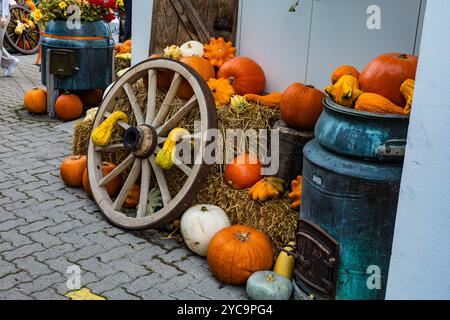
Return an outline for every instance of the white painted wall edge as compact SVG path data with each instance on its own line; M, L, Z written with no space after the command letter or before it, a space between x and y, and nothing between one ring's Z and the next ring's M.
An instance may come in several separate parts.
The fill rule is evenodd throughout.
M133 18L132 31L133 46L132 59L132 65L135 65L140 62L144 60L149 57L149 52L151 32L151 25L153 9L153 0L133 0L132 14Z
M450 101L449 97L450 87L449 77L450 71L450 32L450 21L447 16L450 11L450 0L434 0L427 3L420 53L419 67L416 81L415 94L402 181L387 288L386 299L450 299L450 173Z

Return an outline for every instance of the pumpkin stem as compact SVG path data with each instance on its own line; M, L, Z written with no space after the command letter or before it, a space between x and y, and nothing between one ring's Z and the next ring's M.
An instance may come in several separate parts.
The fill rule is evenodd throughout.
M273 274L269 274L266 278L267 281L271 283L275 282L275 278Z
M233 235L237 238L235 239L237 239L243 243L247 242L249 241L249 237L250 233L244 233L238 232Z
M188 45L189 50L190 49L192 49L192 44L190 42Z
M408 55L406 54L400 54L399 57L401 59L408 59Z
M313 89L314 89L316 88L312 85L306 85L306 87Z
M202 212L208 212L208 208L205 206L204 205L201 209Z
M228 79L231 85L233 85L234 84L236 80L234 76L230 76L232 77L228 77L230 78Z

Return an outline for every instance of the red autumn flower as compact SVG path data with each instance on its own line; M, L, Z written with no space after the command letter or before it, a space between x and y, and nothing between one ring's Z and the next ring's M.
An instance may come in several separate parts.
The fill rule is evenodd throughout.
M112 12L109 13L104 16L104 20L109 23L110 22L114 20L115 18L115 14Z

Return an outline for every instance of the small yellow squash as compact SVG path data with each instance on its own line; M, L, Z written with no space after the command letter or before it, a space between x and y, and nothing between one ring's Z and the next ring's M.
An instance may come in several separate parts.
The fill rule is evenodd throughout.
M400 91L405 98L407 102L407 103L404 109L404 113L406 114L410 114L411 112L412 105L414 96L415 84L415 80L409 79L402 84Z
M128 123L128 117L124 112L118 111L112 114L99 126L93 130L92 135L92 140L95 145L101 147L105 147L109 145L112 135L115 124L119 121L122 121Z
M355 102L363 92L360 90L359 83L358 79L356 77L349 75L345 75L339 79L339 80L336 84L328 86L325 90L326 93L330 95L334 102L345 107L352 108Z
M212 92L214 97L215 101L217 107L230 104L231 100L231 98L235 93L235 92L232 86L229 81L229 80L223 78L217 79L212 78L208 81L208 85Z
M285 188L285 181L279 178L273 177L263 179L257 183L250 189L249 194L250 198L254 200L263 202L272 199L277 198L284 192Z
M289 255L285 252L282 251L279 255L275 264L274 268L274 272L278 274L291 280L293 279L293 273L295 262L295 260L293 256ZM296 246L295 242L290 242L288 246L283 249L291 253L294 249L292 248Z
M167 139L164 144L163 148L158 153L156 159L156 164L161 168L165 170L170 170L173 166L175 162L176 158L176 146L178 141L184 136L190 135L189 131L185 129L181 128L174 128L170 133Z

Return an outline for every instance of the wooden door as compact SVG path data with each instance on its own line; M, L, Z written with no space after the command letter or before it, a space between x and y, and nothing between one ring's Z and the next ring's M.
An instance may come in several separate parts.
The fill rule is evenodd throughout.
M165 47L173 44L180 45L190 40L195 40L205 43L209 42L211 37L222 37L226 40L235 43L236 37L238 14L238 0L154 0L150 49L150 54L155 53L161 53Z

